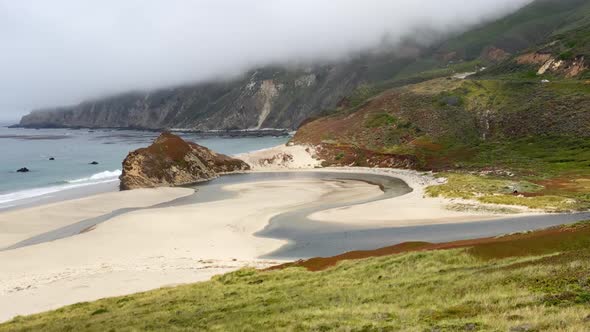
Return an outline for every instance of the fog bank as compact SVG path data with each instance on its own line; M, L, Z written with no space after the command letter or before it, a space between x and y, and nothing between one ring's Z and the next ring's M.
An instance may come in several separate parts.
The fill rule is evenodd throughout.
M93 1L61 0L0 0L0 39L3 45L0 55L0 119L14 119L34 108L76 103L86 98L129 90L148 89L234 75L256 66L272 63L330 61L379 45L385 39L393 46L417 30L431 29L440 33L457 32L484 21L500 17L532 0L361 0L166 0L111 0Z

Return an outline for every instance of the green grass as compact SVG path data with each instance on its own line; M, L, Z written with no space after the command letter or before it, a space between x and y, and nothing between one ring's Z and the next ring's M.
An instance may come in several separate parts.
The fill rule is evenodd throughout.
M365 122L365 126L368 128L376 128L386 126L390 126L397 123L398 119L391 115L387 113L378 113L376 114L372 114L369 119L368 118Z
M525 326L535 331L583 331L590 326L588 320L590 300L590 224L580 223L561 231L538 235L528 234L462 249L417 252L342 262L336 266L320 272L309 272L299 267L267 272L246 269L216 277L211 281L74 305L43 314L17 318L0 326L0 331L192 331L197 330L222 331L505 331Z
M320 131L336 145L361 147L382 153L413 155L418 161L418 168L435 171L476 174L482 171L489 171L515 175L508 179L498 178L510 182L540 183L546 181L564 182L564 186L546 186L541 184L538 197L519 197L507 192L475 190L452 181L432 194L449 197L476 198L482 202L511 205L520 205L552 211L583 210L590 208L590 112L590 84L577 80L558 79L548 84L540 84L539 79L525 80L513 77L512 79L491 79L459 80L440 78L398 88L379 95L352 112L359 112L357 123L347 133L339 129L330 132L330 126L322 126ZM469 177L470 183L489 183L491 178L475 176ZM327 120L336 122L354 115L342 114Z
M433 186L428 189L429 193L434 196L438 196L443 195L448 197L468 199L481 195L504 195L511 194L516 190L520 192L538 192L543 188L532 183L500 179L496 179L491 177L467 174L449 173L443 173L439 176L444 176L447 180L446 184L438 186Z
M489 204L511 205L520 206L552 212L558 212L580 210L588 209L590 206L586 200L573 197L564 192L564 195L535 195L540 193L544 190L543 186L522 180L501 178L497 177L459 173L443 173L439 176L444 176L447 180L446 184L428 187L426 191L429 196L434 197L456 198L476 200L482 203ZM519 194L513 194L515 190Z
M544 137L531 137L501 142L486 142L476 146L477 154L466 164L476 167L483 167L492 163L497 167L509 169L517 172L524 173L533 171L539 175L554 176L564 172L576 172L581 173L590 171L590 141L583 137L571 137L548 136Z
M565 25L587 20L587 15L590 11L585 0L544 0L536 1L513 14L493 22L484 25L479 28L473 29L444 43L441 49L446 52L458 52L461 57L468 60L477 58L485 47L492 45L513 53L536 45L542 42L557 29Z

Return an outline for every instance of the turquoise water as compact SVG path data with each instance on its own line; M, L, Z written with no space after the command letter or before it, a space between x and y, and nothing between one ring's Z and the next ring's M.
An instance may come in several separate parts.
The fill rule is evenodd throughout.
M108 130L32 129L12 129L0 126L0 208L11 205L14 201L84 186L116 181L120 174L121 164L127 153L135 149L149 145L158 134L154 132ZM272 147L287 142L287 137L233 138L202 138L189 134L181 134L184 138L210 148L215 151L230 155ZM19 173L15 171L24 166L31 171L27 173ZM99 165L90 165L95 160ZM56 159L50 162L50 156Z

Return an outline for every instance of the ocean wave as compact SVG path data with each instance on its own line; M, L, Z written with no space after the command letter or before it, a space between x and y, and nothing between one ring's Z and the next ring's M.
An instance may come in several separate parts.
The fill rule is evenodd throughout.
M71 184L87 182L92 182L110 180L118 179L118 177L122 174L121 170L118 169L114 171L105 171L98 173L92 175L92 176L85 178L78 179L66 181L66 182Z
M121 170L116 170L114 171L106 171L95 174L89 177L66 181L64 184L23 190L19 191L0 195L0 208L6 208L15 204L8 204L8 203L26 199L29 199L55 193L66 190L78 188L86 186L118 181L118 178L121 174Z

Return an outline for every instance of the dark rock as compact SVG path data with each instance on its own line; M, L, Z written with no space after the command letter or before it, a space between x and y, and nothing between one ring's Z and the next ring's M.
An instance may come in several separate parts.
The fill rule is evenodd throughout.
M24 167L19 169L18 168L17 172L22 173L30 172L30 170L28 168Z
M120 187L123 190L167 186L175 186L207 181L217 177L221 174L244 171L250 169L249 165L242 161L228 156L216 153L204 147L194 143L188 142L177 136L169 133L162 133L149 147L136 150L128 154L123 163Z
M88 164L92 165L98 165L99 163L95 161L94 161Z
M535 329L533 325L529 324L523 324L521 325L520 325L510 328L509 332L522 332L535 331Z
M477 324L473 323L469 323L465 325L464 326L464 330L467 331L475 331L477 328Z
M459 106L461 103L461 99L457 96L449 96L444 98L443 97L442 103L448 106Z
M49 159L50 161L54 161L56 159L54 157L50 157Z

